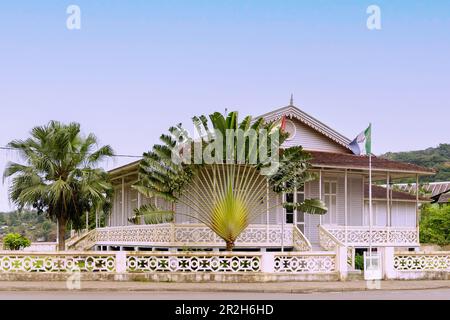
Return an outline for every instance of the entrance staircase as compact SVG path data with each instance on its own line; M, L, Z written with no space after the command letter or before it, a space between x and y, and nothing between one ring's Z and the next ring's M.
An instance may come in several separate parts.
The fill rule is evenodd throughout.
M87 232L85 230L83 233L75 235L75 236L66 241L66 249L72 251L88 251L92 249L95 245L96 243L96 239L97 231L98 230L94 229Z

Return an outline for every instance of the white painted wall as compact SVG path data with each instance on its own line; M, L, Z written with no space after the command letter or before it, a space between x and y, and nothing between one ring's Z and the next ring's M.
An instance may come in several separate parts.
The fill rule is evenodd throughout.
M416 219L416 202L411 202L393 201L391 215L391 223L393 227L416 227L417 222ZM387 204L385 200L373 200L373 226L386 226L388 221L387 212ZM363 225L369 225L369 203L366 199L365 204L365 209Z
M305 235L309 240L313 244L319 244L319 231L318 227L320 223L320 216L307 214L305 216L306 227L305 228ZM319 181L317 180L306 184L305 189L305 197L308 198L319 199Z
M361 226L362 224L363 199L364 195L363 184L363 180L362 176L353 175L349 175L348 180L348 197L349 195L348 204L348 225L353 226ZM344 212L340 214L345 214Z
M288 123L288 130L291 125L295 126L295 135L287 140L283 145L285 147L298 146L298 145L302 146L306 150L323 151L328 152L345 153L349 153L350 151L337 143L330 139L296 119L289 119L290 123Z

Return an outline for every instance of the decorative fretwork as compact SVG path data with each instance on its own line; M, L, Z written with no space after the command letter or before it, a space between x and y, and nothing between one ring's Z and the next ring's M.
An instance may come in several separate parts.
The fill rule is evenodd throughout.
M55 254L0 254L0 272L51 272L114 272L116 267L116 257L112 254Z
M160 225L151 225L112 227L97 229L96 240L97 244L144 245L148 245L190 247L218 247L225 246L225 242L209 228L203 225L197 224L162 224ZM236 242L236 247L275 246L279 246L283 243L285 247L293 246L293 225L287 225L283 228L278 225L264 225L250 225L238 238Z
M329 251L333 251L339 246L343 246L343 243L336 238L333 234L329 232L329 230L324 228L323 226L319 226L319 238L320 246L325 250Z
M336 272L336 254L308 254L305 253L301 254L296 254L276 255L274 263L274 269L276 273L329 273Z
M229 272L233 273L244 272L256 272L260 271L260 265L261 259L259 255L237 255L233 254L229 255L223 254L192 255L184 254L148 254L144 255L140 254L132 254L127 257L127 271L130 272Z
M450 272L450 252L443 252L441 253L434 253L430 254L424 253L403 253L394 255L394 269L401 271L443 271Z
M97 229L93 229L93 230L83 234L80 236L73 239L69 242L69 240L66 244L66 248L69 250L74 251L85 251L89 250L96 244L98 236Z
M373 227L371 232L368 226L327 226L320 226L324 228L338 240L343 243L349 246L362 246L369 245L370 241L375 246L413 246L418 245L419 242L417 228L401 227Z
M299 229L295 226L293 229L293 237L294 247L296 251L310 251L312 250L312 246L308 240L301 231L300 229Z
M153 243L158 244L167 243L172 241L171 232L171 227L167 223L162 225L134 226L111 227L98 229L97 242L104 243L102 242L121 243Z

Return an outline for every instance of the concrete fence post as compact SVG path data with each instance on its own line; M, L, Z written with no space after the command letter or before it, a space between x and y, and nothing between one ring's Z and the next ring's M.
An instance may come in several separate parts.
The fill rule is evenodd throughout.
M395 252L394 247L384 247L382 251L382 263L384 278L385 279L387 280L396 278L396 272L394 268L394 254Z
M126 273L127 269L126 263L127 261L126 252L124 251L119 251L117 252L116 253L116 273Z
M261 272L266 273L274 273L275 271L275 253L271 252L263 252L261 256L261 267L260 265Z
M346 281L348 277L348 263L347 258L348 260L347 253L347 247L343 246L337 246L336 249L336 258L337 262L336 264L337 270L339 274L339 279L342 281Z

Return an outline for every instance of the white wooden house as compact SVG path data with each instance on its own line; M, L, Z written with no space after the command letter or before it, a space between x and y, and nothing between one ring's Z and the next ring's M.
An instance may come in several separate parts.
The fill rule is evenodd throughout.
M386 247L416 248L419 246L418 213L419 204L427 200L411 194L400 192L377 186L373 186L373 228L369 227L368 193L369 167L368 157L354 155L349 147L350 140L330 127L295 107L292 104L261 116L267 121L277 120L283 116L287 117L286 129L290 134L290 138L285 142L285 146L300 145L313 155L312 168L319 178L292 194L278 195L269 191L269 201L271 205L282 202L284 197L298 201L305 197L322 199L330 210L323 216L305 214L301 212L287 211L280 206L270 212L265 212L245 230L236 243L236 250L279 251L329 250L339 246L345 246L349 248ZM149 202L163 204L161 199L148 199L143 197L130 187L137 179L138 161L110 171L111 178L116 188L113 210L107 222L107 227L99 228L69 242L69 248L107 250L168 250L173 251L190 249L207 250L224 250L224 242L207 227L181 215L177 216L174 223L161 225L133 225L127 221L133 214L134 209ZM389 185L397 178L418 178L423 175L433 175L433 171L424 167L372 157L372 178L375 183ZM187 209L177 204L176 210L180 212Z

